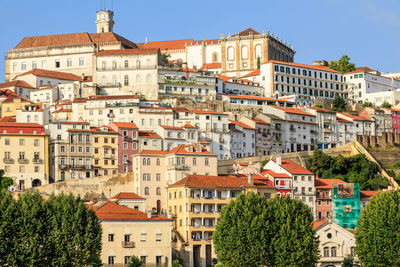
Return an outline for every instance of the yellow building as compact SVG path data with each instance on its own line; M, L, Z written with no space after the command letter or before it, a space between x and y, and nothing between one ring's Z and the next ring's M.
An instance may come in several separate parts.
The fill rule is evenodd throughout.
M143 150L132 157L133 171L135 174L135 181L134 186L137 194L145 197L147 201L147 209L152 210L158 213L166 209L166 186L176 182L191 174L217 175L217 155L207 150L207 148L197 145L180 145L169 151L149 150Z
M49 165L49 159L48 150L49 152L48 136L45 132L42 125L35 123L0 122L0 157L3 157L0 161L0 169L5 169L5 176L13 178L14 184L14 188L20 190L46 184L48 183Z
M215 176L191 175L167 187L167 200L168 210L175 219L176 241L172 246L175 251L184 262L184 266L212 266L212 259L216 258L213 241L213 234L218 217L221 209L240 194L244 192L255 192L261 195L267 195L271 197L275 195L276 191L271 181L265 178L260 175L256 175L247 177L243 175L235 176Z
M153 266L158 267L167 266L171 266L172 262L171 257L172 257L171 240L172 220L165 217L152 216L151 211L147 213L121 205L111 201L101 200L92 207L93 208L102 225L102 248L101 259L104 266L127 266L132 255L134 255L141 259L145 266Z
M94 175L97 176L117 174L118 170L118 133L111 129L106 126L102 127L91 127L93 141L94 171Z
M12 116L16 116L16 110L18 109L22 109L27 105L29 105L33 103L29 100L25 98L15 94L10 94L5 100L1 102L1 117Z

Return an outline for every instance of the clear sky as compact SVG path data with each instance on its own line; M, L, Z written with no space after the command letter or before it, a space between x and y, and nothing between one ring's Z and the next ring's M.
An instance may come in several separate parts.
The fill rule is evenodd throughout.
M115 15L115 32L134 42L144 42L146 35L149 41L171 40L191 38L198 40L219 38L221 34L233 34L250 27L260 32L268 30L294 46L296 51L295 62L306 64L311 64L313 60L336 60L343 54L348 54L357 66L368 66L383 72L400 72L400 54L398 49L400 42L400 0L239 0L202 0L198 1L166 0L114 0L113 7ZM0 50L5 56L8 49L14 48L23 37L29 36L81 32L96 32L95 12L103 8L103 0L0 0L0 17L2 21L0 31ZM0 66L0 81L4 81L5 62L2 56ZM107 8L112 9L111 0L107 0Z

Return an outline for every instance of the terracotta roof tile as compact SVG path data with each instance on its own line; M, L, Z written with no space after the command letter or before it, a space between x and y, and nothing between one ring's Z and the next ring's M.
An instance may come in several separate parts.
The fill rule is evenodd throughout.
M146 199L134 193L130 192L121 192L119 193L112 198L113 199Z
M315 188L324 189L330 189L332 188L332 184L337 183L346 183L340 179L321 179L317 178L316 180L315 178Z
M379 193L379 191L370 191L360 190L360 198L363 199L369 199L375 195Z
M332 113L336 113L335 111L323 108L315 107L309 107L309 109L312 109L317 111L318 112Z
M247 177L227 176L217 176L195 175L190 175L185 178L169 186L169 187L186 186L192 187L213 188L240 188L244 186L254 186L247 182Z
M271 170L261 170L261 172L259 172L263 175L267 175L268 174L275 178L289 178L291 177L287 174L283 173L277 173Z
M28 127L29 128L34 127L43 128L43 126L37 123L31 123L9 122L0 122L0 127L13 127L24 128Z
M214 62L216 63L210 63L202 64L204 65L200 68L203 69L217 69L221 68L221 63L220 63Z
M312 115L312 114L297 108L289 107L282 107L274 106L274 108L279 109L287 113L294 114L304 115L309 116L315 117L315 115Z
M313 173L304 168L290 160L284 159L282 159L281 162L282 163L280 166L290 173L296 175L314 175ZM272 160L276 162L276 159L274 159Z
M338 113L343 116L344 116L353 120L364 121L369 121L373 122L371 120L357 115L353 115L348 113L341 112L343 113Z
M260 74L260 69L256 69L258 70L255 70L243 76L242 77L242 78L255 76L259 76Z
M24 76L22 75L33 74L34 76L47 77L62 80L81 81L82 81L82 78L73 74L69 73L54 71L47 70L41 69L34 69L19 75L17 76Z
M13 93L9 95L8 95L6 99L3 101L2 102L2 103L6 103L13 102L15 98L21 99L21 101L26 102L32 103L31 101L14 93Z
M245 129L250 130L256 130L256 129L242 122L238 121L232 121L230 120L229 122Z
M34 89L36 88L32 86L26 82L21 80L14 80L16 81L12 81L0 84L0 89L4 88L15 87L20 87L32 89Z
M122 122L114 122L110 123L113 124L120 128L131 129L138 129L138 128L134 123Z
M247 99L254 100L267 101L280 102L291 103L295 104L293 103L295 102L291 101L280 99L265 97L258 96L246 95L222 95L224 96L235 99Z
M144 48L142 49L127 49L109 50L103 50L94 54L96 56L109 55L113 55L132 54L154 54L158 52L158 49L156 48Z
M0 117L0 122L16 122L16 116L6 116L1 118Z
M314 221L313 224L313 228L314 230L318 228L327 222L324 221L322 220L320 221Z
M139 45L143 47L144 48L158 48L162 51L175 50L181 50L185 49L185 45L191 43L196 42L195 40L191 39L184 39L182 40L174 40L166 41L150 42L142 44Z
M165 129L174 130L178 130L183 131L185 130L181 127L170 126L162 125L158 125L161 127Z
M285 65L299 67L311 69L323 71L338 73L342 73L341 72L334 70L324 66L310 65L296 63L288 62L283 62L274 60L270 60L261 64L266 64L271 63Z
M190 124L186 124L181 128L198 128Z
M172 220L167 218L161 217L152 216L151 218L148 218L147 214L143 212L120 205L110 201L108 201L103 204L98 206L95 205L91 207L95 210L97 217L101 220Z
M218 115L227 115L227 114L220 112L211 111L207 110L193 110L192 112L196 114L203 114Z
M236 34L233 36L247 36L251 34L254 35L259 35L260 33L251 28L249 28Z
M154 132L150 131L146 131L140 130L139 133L139 138L148 138L157 139L161 139L161 136L157 134Z
M265 121L261 119L255 118L251 119L257 124L261 124L270 125L270 123Z

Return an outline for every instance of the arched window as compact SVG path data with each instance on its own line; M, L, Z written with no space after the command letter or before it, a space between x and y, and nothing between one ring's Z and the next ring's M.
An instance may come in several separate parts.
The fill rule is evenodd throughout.
M112 68L115 69L116 69L117 65L116 61L113 61L112 64Z
M124 67L127 68L129 67L129 62L130 61L126 60L124 62Z
M144 192L145 195L149 195L150 194L149 189L149 187L145 187Z
M147 158L147 165L150 165L150 158Z
M141 79L140 75L137 75L136 78L136 83L141 83Z
M212 61L214 62L218 62L218 53L216 52L215 51L212 55Z
M144 159L143 157L143 165L146 165L146 161L147 162L145 157Z
M356 256L355 249L355 247L351 247L351 256L354 257Z
M228 56L228 60L234 60L235 58L235 51L234 47L230 46L232 47L228 47L227 51L228 53L227 52Z
M331 257L336 257L336 250L337 252L336 248L337 247L331 247Z
M260 58L261 60L262 56L262 46L259 44L255 46L255 58Z
M139 69L140 69L141 64L140 60L136 60L136 68Z
M242 46L241 51L242 60L243 59L248 59L248 46Z
M329 247L324 247L323 250L324 257L329 257Z
M151 75L149 74L147 74L146 78L146 82L149 83L151 82Z
M156 163L157 166L160 166L160 160L161 159L157 158Z
M162 188L158 187L156 189L156 195L161 195L161 189Z
M130 76L126 75L124 77L124 85L127 86L129 85L129 77Z

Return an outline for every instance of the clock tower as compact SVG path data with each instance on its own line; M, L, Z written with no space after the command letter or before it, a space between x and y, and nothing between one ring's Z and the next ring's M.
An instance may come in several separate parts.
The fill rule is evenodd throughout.
M97 28L97 33L113 32L114 21L113 18L114 14L113 11L106 9L104 10L98 11L96 14L97 18L96 22Z

